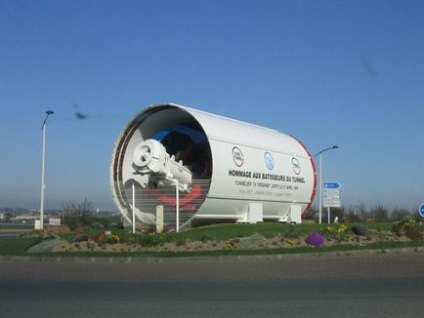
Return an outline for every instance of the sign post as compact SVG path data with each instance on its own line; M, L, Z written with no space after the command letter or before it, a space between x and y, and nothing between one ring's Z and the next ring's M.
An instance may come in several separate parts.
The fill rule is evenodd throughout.
M326 182L328 183L324 183L323 198L323 205L326 209L327 207L328 220L328 224L332 223L331 222L330 209L331 207L335 207L340 208L341 206L341 192L340 190L341 186L339 183L335 182Z

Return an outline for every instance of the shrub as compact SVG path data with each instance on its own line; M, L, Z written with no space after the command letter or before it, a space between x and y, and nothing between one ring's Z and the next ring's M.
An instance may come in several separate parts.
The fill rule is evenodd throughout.
M125 242L124 241L124 240L121 236L114 234L112 235L110 235L108 239L108 243L114 244L119 243Z
M366 236L368 234L368 230L367 227L361 224L354 224L350 226L350 230L353 234L361 236Z
M160 234L153 232L145 232L133 238L140 244L143 246L150 247L156 246L161 244L168 243L172 241L172 237L170 234L166 233L160 233Z
M321 234L317 232L314 232L310 234L305 240L306 243L313 246L320 246L324 244L324 238Z
M407 232L412 231L420 231L421 225L422 224L418 223L409 216L406 216L399 221L394 223L391 230L393 232L399 236L405 235Z
M285 238L289 238L296 239L300 237L300 235L299 231L295 228L295 225L290 225L289 229L288 230L284 235Z
M186 240L182 239L180 239L176 241L176 246L184 246L186 244Z
M91 223L91 228L94 229L103 229L106 227L103 224L97 221L95 221Z
M207 234L203 234L200 238L200 240L202 243L206 243L206 242L211 240L211 239Z
M161 241L156 233L143 233L138 237L138 241L142 246L149 247L160 245Z
M424 238L423 233L417 230L413 229L409 229L406 233L405 236L410 239L413 240L420 240Z
M346 234L347 230L347 226L345 224L341 224L338 226L328 226L324 229L324 233L323 234L326 239L330 240L334 240L338 242L341 242L346 240L347 239Z

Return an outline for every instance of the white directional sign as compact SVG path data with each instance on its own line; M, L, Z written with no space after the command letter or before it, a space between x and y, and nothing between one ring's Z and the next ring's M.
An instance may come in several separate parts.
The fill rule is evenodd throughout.
M323 196L323 205L325 208L332 207L341 207L341 192L340 187L342 186L338 183L334 182L330 183L324 183Z

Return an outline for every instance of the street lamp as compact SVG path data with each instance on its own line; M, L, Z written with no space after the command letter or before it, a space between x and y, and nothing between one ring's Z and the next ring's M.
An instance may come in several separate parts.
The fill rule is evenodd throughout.
M313 156L315 157L319 155L319 224L323 223L322 222L322 188L323 184L322 183L322 154L326 151L333 149L337 149L339 147L336 145L331 146L333 147L329 147L324 149L320 151L316 154Z
M42 126L42 157L41 178L41 190L40 211L40 230L44 229L43 228L44 218L44 195L45 181L44 183L45 175L45 150L46 128L46 122L49 116L55 113L51 110L48 110L44 119Z

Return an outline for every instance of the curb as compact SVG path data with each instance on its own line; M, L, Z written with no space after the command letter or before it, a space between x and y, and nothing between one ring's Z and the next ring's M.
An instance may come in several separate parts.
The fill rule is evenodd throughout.
M173 257L135 256L76 256L53 256L39 255L17 256L0 255L0 263L20 262L27 263L46 263L91 264L126 264L149 263L175 263L198 262L232 262L255 261L268 261L297 259L301 258L305 260L320 258L361 257L373 256L386 257L390 257L408 254L418 254L420 255L424 253L424 247L406 247L404 248L372 249L368 250L337 251L321 252L314 252L287 254L251 255L241 255L209 256L177 256Z

